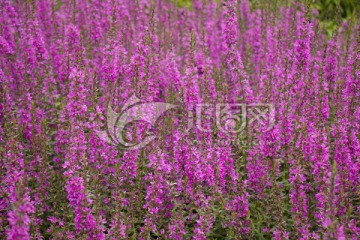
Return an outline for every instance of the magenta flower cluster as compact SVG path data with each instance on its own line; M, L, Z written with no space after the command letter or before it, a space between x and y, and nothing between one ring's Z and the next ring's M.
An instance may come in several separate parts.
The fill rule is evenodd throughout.
M177 6L176 1L157 0L0 0L0 238L17 240L36 239L85 239L89 240L116 239L301 239L360 239L360 24L354 19L343 22L329 38L308 5L252 7L248 0L193 0L188 7ZM202 120L203 131L197 128L187 129L187 113L196 103L238 103L244 104L261 103L274 105L274 126L265 132L255 120L240 133L219 131L212 117L204 113ZM98 136L97 131L109 130L106 115L108 104L121 113L122 105L134 94L143 102L165 102L180 106L169 111L152 126L142 122L130 123L123 135L128 141L139 142L151 131L157 138L141 149L124 149L105 142Z

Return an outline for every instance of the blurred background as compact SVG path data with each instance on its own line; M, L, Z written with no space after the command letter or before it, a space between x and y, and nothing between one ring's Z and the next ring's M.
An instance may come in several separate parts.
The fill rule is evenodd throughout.
M266 8L270 7L274 9L281 5L290 5L301 2L311 10L315 9L318 11L310 11L314 17L315 17L320 21L321 25L327 33L328 36L331 36L334 31L338 27L340 27L344 20L350 21L355 18L360 19L360 0L296 0L298 1L290 0L249 0L252 9L262 8ZM191 8L191 0L171 0L180 7Z

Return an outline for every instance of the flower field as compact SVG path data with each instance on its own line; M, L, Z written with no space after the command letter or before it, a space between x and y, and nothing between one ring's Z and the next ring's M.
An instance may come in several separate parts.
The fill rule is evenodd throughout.
M85 240L122 239L251 239L360 240L360 35L359 14L345 20L337 18L337 27L329 35L318 20L319 12L305 1L286 4L265 0L260 8L245 0L194 0L187 5L168 0L0 0L0 239L22 240L33 239Z

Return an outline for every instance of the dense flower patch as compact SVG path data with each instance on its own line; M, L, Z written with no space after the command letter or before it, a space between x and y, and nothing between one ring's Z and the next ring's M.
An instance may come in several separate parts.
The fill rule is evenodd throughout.
M19 1L1 0L0 5L0 172L0 239L281 239L360 239L360 233L360 63L360 30L357 20L346 21L328 40L317 19L312 17L316 12L301 4L294 4L289 7L250 9L248 0L207 1L193 0L190 8L182 8L164 0L47 0ZM109 110L120 114L133 103L134 95L143 103L165 103L174 105L152 124L142 121L134 121L126 125L123 132L116 131L119 120L109 118ZM248 106L272 106L271 114L264 116L259 113L267 109L253 108L244 121L225 111L220 117L212 115L214 107L225 104ZM142 148L125 148L119 145L119 133L126 143L137 144L150 134L156 137ZM104 140L100 132L107 133L116 144ZM196 124L189 129L190 117L196 118ZM262 125L261 119L269 119L267 127ZM229 131L240 126L241 131Z

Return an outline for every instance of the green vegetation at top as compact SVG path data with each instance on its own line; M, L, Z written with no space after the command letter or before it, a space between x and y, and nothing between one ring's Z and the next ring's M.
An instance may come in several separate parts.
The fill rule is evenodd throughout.
M309 7L310 10L317 9L318 14L313 16L320 20L321 25L325 30L330 37L336 28L341 24L343 20L349 20L360 17L360 0L302 0L305 6ZM282 5L291 5L296 2L292 0L249 0L252 9L265 8L269 7L276 8ZM191 10L191 0L170 0L180 7L184 7ZM217 2L222 1L220 0L216 0Z

